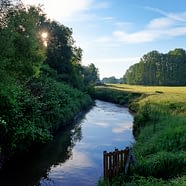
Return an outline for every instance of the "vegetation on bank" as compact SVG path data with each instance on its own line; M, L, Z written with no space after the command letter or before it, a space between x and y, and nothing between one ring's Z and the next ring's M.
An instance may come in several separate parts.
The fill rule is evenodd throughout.
M115 92L117 89L118 97L121 96L134 93L142 94L131 101L129 107L136 112L134 120L133 132L135 136L136 141L133 147L133 151L135 158L135 162L131 165L129 174L127 177L119 176L112 181L110 185L151 185L155 186L164 185L178 186L186 185L186 174L185 170L186 164L186 95L186 87L168 87L162 86L158 87L123 85L108 85L105 87L98 87L96 90L100 99L100 91L104 95L105 91L109 91L111 96L116 96L110 92ZM99 185L109 185L109 184L101 180L100 179ZM127 101L125 97L123 101ZM118 103L122 102L120 99Z
M109 86L107 85L97 86L95 90L96 90L94 95L93 96L94 98L99 99L105 101L116 103L122 105L129 105L132 101L142 95L140 94L142 93L134 92L126 92L124 91L122 92L114 87L117 85L114 85L114 86L110 84Z
M71 123L75 115L88 107L92 104L92 100L87 93L91 93L94 84L98 78L98 71L94 64L87 66L81 66L82 51L81 48L75 46L75 42L73 38L71 29L55 21L50 21L40 7L30 6L26 6L19 0L4 0L0 2L0 39L1 43L0 48L0 128L0 167L3 158L15 153L25 151L35 144L45 143L52 139L54 133L61 127Z

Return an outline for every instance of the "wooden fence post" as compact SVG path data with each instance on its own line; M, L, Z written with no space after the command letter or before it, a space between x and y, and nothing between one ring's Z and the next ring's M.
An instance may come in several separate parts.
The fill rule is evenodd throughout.
M131 154L129 147L127 147L123 150L120 150L116 149L112 152L103 151L103 162L104 174L104 178L111 180L113 177L118 175L120 171L123 171L126 175L128 170L131 157L130 158Z
M104 151L103 156L104 156L103 159L104 163L103 161L104 171L104 178L107 178L108 176L108 158L107 151Z

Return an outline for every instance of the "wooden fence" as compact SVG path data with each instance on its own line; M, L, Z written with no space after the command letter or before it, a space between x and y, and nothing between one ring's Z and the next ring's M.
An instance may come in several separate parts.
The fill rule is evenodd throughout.
M116 149L112 152L103 151L103 162L104 174L104 178L111 180L113 177L117 176L120 172L127 173L131 157L131 151L129 147L128 147L123 150L120 150Z

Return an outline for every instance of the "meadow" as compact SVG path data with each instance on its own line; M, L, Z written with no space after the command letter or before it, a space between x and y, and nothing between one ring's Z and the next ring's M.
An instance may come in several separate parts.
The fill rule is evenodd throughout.
M131 165L129 174L127 177L122 175L117 177L109 185L144 185L148 186L153 185L164 185L179 186L186 185L186 169L185 171L186 163L186 87L177 87L155 86L139 86L120 84L107 84L106 86L98 87L96 89L99 99L101 94L105 95L109 93L110 96L115 96L115 102L124 103L128 100L128 105L135 113L133 128L133 133L135 137L136 141L133 145L133 149L134 161ZM99 185L108 185L108 183L100 181Z

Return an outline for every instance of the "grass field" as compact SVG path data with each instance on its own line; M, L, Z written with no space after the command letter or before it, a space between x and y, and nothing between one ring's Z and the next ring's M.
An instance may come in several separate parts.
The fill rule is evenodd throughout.
M186 104L186 86L182 87L178 87L160 86L139 86L135 85L117 84L107 84L107 86L105 87L118 90L126 92L133 92L146 94L151 96L153 101L157 102L162 101L168 101L185 102Z
M186 185L186 113L186 87L177 87L155 86L137 86L121 84L107 84L106 86L98 88L99 92L101 90L106 94L107 90L115 92L117 89L117 98L124 98L123 93L133 94L134 93L141 93L141 95L131 101L129 106L136 111L134 119L133 130L136 140L135 144L133 144L133 150L136 161L131 167L131 175L127 181L121 177L116 178L117 181L113 181L110 185L134 185L146 185L150 186L157 185L162 185L179 186ZM109 92L110 95L116 95ZM104 183L99 185L108 185Z

